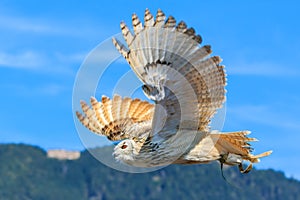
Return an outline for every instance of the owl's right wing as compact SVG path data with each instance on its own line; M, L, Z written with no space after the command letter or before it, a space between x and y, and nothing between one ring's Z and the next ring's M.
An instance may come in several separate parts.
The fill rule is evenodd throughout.
M116 141L117 140L140 138L144 134L150 133L151 128L154 109L154 105L149 103L149 102L138 99L133 99L126 97L122 98L118 95L113 95L115 96L111 99L105 96L103 96L101 101L97 101L94 97L91 97L91 107L85 102L81 100L81 105L83 114L77 111L76 113L77 117L82 124L91 131L99 135L105 136L110 140Z
M209 45L199 46L202 40L200 36L195 34L194 28L188 28L186 24L182 21L177 24L175 19L171 16L166 19L164 13L159 9L155 19L147 8L145 13L144 22L144 26L135 14L132 16L133 30L133 34L123 21L121 24L122 33L127 44L126 46L116 39L112 39L114 44L130 65L137 76L144 84L143 89L148 98L155 101L156 105L153 121L153 134L156 134L166 139L175 134L180 128L185 129L189 129L200 130L200 132L205 132L209 130L209 124L212 117L218 108L221 108L225 100L225 86L226 82L224 66L220 65L221 59L217 56L210 56L211 50Z

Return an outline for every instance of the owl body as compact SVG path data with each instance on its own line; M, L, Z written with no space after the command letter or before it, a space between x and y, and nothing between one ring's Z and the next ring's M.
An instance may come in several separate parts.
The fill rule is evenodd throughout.
M224 133L210 130L210 121L218 109L222 107L226 99L225 95L226 77L224 66L220 64L222 60L219 56L211 56L212 51L210 45L201 45L202 39L193 28L188 28L184 21L177 23L173 16L166 17L162 11L158 10L155 18L147 8L144 18L144 26L135 13L132 17L133 31L132 33L123 21L120 25L126 44L121 43L118 39L113 39L113 44L129 64L136 75L143 84L142 88L144 93L154 104L139 99L123 98L115 94L112 99L103 96L101 102L92 97L90 107L82 100L81 105L84 115L78 112L77 116L83 125L96 134L107 136L111 140L122 140L114 149L113 156L117 160L136 167L149 167L162 166L170 164L191 164L206 163L217 160L223 164L238 165L241 172L245 173L251 170L253 163L259 162L259 158L270 155L271 151L256 155L251 154L252 148L249 142L256 141L256 139L248 137L249 131L241 131ZM244 160L251 162L247 169L241 168Z

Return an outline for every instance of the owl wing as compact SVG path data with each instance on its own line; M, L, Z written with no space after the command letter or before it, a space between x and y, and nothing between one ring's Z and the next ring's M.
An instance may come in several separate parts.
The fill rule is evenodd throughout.
M225 76L224 66L220 65L221 58L217 56L209 56L212 52L209 45L200 46L202 40L200 35L196 35L193 28L188 28L186 24L182 21L177 24L175 19L171 16L166 19L165 14L159 9L155 19L148 9L145 11L144 26L134 13L132 17L133 29L133 34L123 21L121 27L124 38L127 44L126 46L116 39L113 39L113 43L129 64L139 79L144 83L143 90L147 97L155 101L155 110L152 128L154 133L166 138L175 133L180 128L195 128L201 131L208 131L210 120L218 108L221 108L225 98L226 74Z
M118 95L114 95L113 99L110 99L104 95L101 102L97 101L93 96L91 99L91 106L87 105L88 104L81 100L81 105L84 115L77 111L76 113L77 117L82 124L91 131L97 134L107 136L108 139L113 141L136 137L137 138L141 137L141 134L149 133L151 129L154 110L154 105L149 103L150 102L139 100L141 99L122 98Z

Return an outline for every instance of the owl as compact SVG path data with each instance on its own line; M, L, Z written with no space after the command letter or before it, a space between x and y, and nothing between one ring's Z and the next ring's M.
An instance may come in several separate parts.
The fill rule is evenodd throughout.
M225 101L226 74L219 56L211 56L212 52L210 45L201 45L202 39L193 28L189 28L183 20L176 24L175 18L171 16L167 17L159 8L155 17L146 8L143 25L136 14L132 14L133 31L129 29L125 23L121 22L121 29L126 45L114 38L112 42L120 53L143 84L142 89L145 95L153 103L127 97L123 98L116 94L111 99L105 96L99 101L92 96L89 105L85 101L80 101L83 113L76 112L79 121L92 132L104 136L113 141L120 141L114 148L113 155L116 160L129 165L146 168L174 164L195 164L208 163L212 161L218 161L222 164L237 166L242 173L248 173L252 168L252 163L257 163L261 157L269 156L272 151L268 151L257 155L252 154L253 149L249 143L257 139L248 137L249 131L223 132L211 130L210 125L211 119L214 115L223 105ZM242 167L245 160L249 163L247 167Z

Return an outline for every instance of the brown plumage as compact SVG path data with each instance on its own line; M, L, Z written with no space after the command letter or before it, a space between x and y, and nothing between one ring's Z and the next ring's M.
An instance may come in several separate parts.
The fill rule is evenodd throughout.
M91 108L83 101L81 101L82 112L83 111L85 115L83 115L79 112L76 112L76 114L81 123L85 126L90 130L95 133L106 136L111 140L121 140L130 137L126 131L128 131L128 127L133 126L140 124L144 126L147 124L151 125L151 122L154 110L154 105L150 104L149 102L138 99L122 98L118 95L114 95L112 100L105 96L102 97L102 101L98 102L94 97L91 97Z
M121 54L127 61L139 79L144 84L142 88L146 96L155 102L155 105L138 99L122 98L116 94L112 99L103 96L101 103L91 97L91 108L84 102L80 102L84 114L76 113L81 123L94 133L106 136L111 140L124 140L116 146L113 155L118 160L134 166L143 167L149 167L165 165L173 163L184 164L206 163L211 161L218 160L223 164L238 165L241 172L246 173L252 169L252 163L259 162L259 158L270 155L271 151L256 155L251 155L252 149L250 143L257 139L247 137L250 131L241 131L225 133L210 130L209 124L211 119L218 109L221 108L226 99L225 95L226 75L224 66L219 64L223 61L219 56L210 56L212 52L210 45L199 46L202 42L201 36L196 34L195 29L189 28L183 20L177 24L175 18L171 16L167 18L162 11L158 10L155 19L147 8L144 17L144 26L135 13L132 17L133 31L132 33L123 21L120 26L125 40L126 45L113 38L113 43ZM244 170L242 164L244 160L249 161L250 165Z

